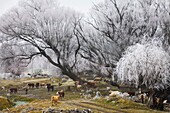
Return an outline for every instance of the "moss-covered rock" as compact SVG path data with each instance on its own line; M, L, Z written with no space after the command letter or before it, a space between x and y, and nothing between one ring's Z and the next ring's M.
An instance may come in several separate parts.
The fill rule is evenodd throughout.
M14 104L14 103L7 99L7 98L0 96L0 110L12 107Z

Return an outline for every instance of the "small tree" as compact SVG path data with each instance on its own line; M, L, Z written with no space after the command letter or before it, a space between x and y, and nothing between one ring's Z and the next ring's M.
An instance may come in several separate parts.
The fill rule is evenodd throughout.
M148 90L149 88L152 92L150 96L151 99L155 89L157 89L158 90L167 88L170 84L170 57L168 53L164 50L161 44L157 41L152 41L152 42L141 44L137 44L129 47L125 52L123 56L119 61L117 64L117 69L116 69L118 76L118 81L122 83L122 82L126 82L135 84L136 87L140 87L141 85L145 85ZM147 103L149 104L147 105L152 105L152 101Z

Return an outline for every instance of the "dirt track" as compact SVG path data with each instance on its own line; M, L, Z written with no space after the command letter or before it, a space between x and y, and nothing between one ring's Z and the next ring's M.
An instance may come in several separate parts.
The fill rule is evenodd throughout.
M83 101L79 102L73 101L75 102L66 102L66 104L71 105L82 107L84 109L90 109L95 112L98 113L126 113L126 112L116 109L104 106L102 106L93 102L87 101Z

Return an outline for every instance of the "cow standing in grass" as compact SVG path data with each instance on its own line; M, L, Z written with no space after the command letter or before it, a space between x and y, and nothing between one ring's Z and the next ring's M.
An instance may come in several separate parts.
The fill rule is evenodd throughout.
M52 107L53 105L57 105L57 103L59 100L60 96L58 95L56 96L51 96Z
M10 88L10 93L17 93L17 88Z
M60 96L62 98L64 98L65 94L63 90L59 91L56 93L56 94Z
M34 88L34 83L28 83L29 90L30 88Z
M60 98L64 98L64 94L65 95L63 90L60 91L56 93L58 95L54 96L51 96L52 107L53 105L57 105L57 101L58 102Z
M40 83L36 83L35 86L38 90L38 87L39 89Z
M51 89L51 91L54 91L54 86L50 84L47 84L48 93Z

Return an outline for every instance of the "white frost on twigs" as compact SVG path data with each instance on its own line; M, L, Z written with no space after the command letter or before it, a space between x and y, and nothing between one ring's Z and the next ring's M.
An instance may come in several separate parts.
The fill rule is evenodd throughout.
M147 85L145 86L152 89L155 88L159 89L161 88L165 88L170 85L170 58L169 54L165 51L161 45L152 41L144 44L137 44L129 47L125 52L123 56L119 61L117 64L117 69L116 69L118 76L118 80L121 82L129 82L134 84L137 86L141 85L142 84ZM139 83L142 82L141 84Z

